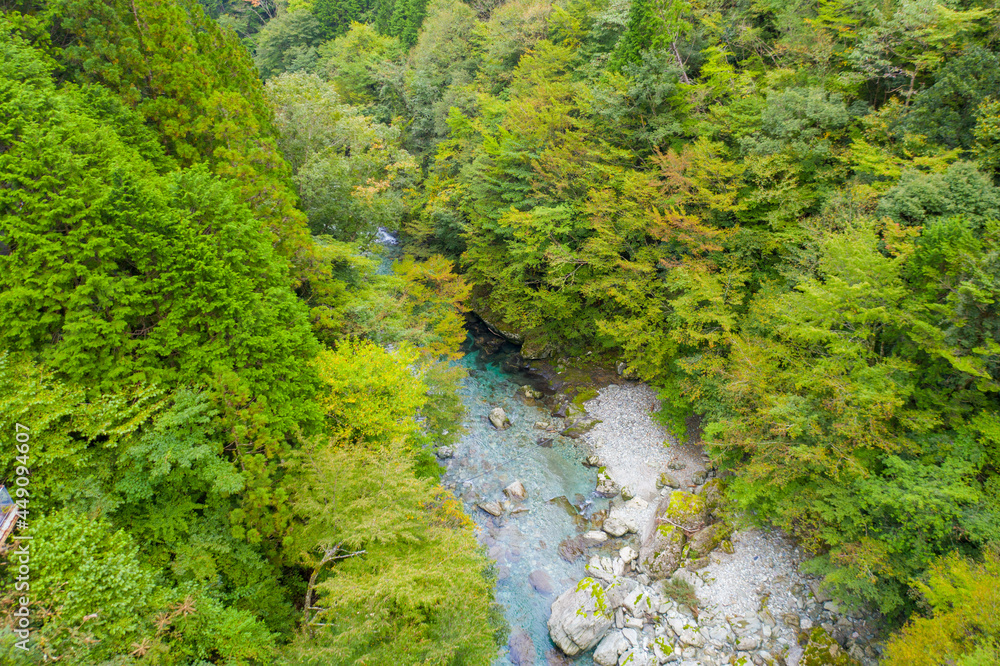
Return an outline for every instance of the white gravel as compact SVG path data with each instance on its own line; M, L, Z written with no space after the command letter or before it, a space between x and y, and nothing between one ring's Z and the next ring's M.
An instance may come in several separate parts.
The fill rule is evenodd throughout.
M637 519L641 538L649 532L660 492L655 486L660 473L667 471L680 481L682 489L692 490L691 478L695 471L704 469L705 459L698 445L681 445L651 418L651 413L660 407L655 392L644 384L609 385L600 391L598 396L585 404L588 415L602 421L587 434L586 440L614 480L620 484L631 486L635 495L647 501L648 505L630 503L619 509ZM790 666L797 664L801 651L794 642L794 632L782 623L784 613L800 613L799 603L792 591L793 586L807 584L798 571L800 560L793 544L777 532L771 530L747 529L735 532L731 539L734 549L733 555L717 550L710 556L710 565L694 574L705 583L698 585L698 595L707 614L732 618L756 616L765 606L777 622L776 630L789 638L793 647L787 659ZM668 469L671 461L684 465L683 469ZM620 498L612 504L621 507Z

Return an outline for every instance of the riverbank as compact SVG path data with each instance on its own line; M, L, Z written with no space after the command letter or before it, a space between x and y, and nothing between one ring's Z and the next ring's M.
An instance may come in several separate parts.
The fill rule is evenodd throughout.
M833 663L850 663L848 657L863 664L874 664L878 654L870 644L877 630L866 618L843 614L822 590L818 581L798 571L804 555L790 540L776 530L750 529L736 530L722 548L717 548L706 557L682 560L670 583L650 579L636 559L624 561L634 553L639 553L657 525L656 512L674 489L699 493L712 475L710 463L696 444L679 444L653 420L652 415L659 407L654 390L644 384L625 382L601 388L597 396L584 404L588 416L600 421L584 438L598 466L625 495L611 498L609 516L635 527L620 536L618 524L603 527L610 538L611 552L620 549L624 555L591 562L587 572L611 588L629 579L654 600L642 613L633 613L626 602L595 650L595 663L605 666L630 657L632 664L658 664L679 662L685 666L739 663L799 665L805 649L826 651ZM668 591L680 589L683 580L698 600L680 604Z

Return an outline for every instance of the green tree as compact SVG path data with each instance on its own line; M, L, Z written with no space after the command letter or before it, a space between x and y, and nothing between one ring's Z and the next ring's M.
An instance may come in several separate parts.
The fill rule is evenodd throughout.
M319 59L317 48L323 40L324 34L323 27L311 12L301 9L297 11L286 11L267 22L254 38L255 49L254 60L262 79L267 80L285 72L315 69Z
M400 190L408 186L416 168L416 163L406 151L399 147L399 131L371 120L358 112L356 108L341 104L333 86L310 72L288 73L269 82L266 93L276 109L276 123L279 128L281 148L291 164L304 209L314 231L346 241L371 242L378 226L396 228L403 213L403 203Z
M944 557L935 562L923 579L916 582L916 588L929 606L932 614L928 617L914 617L901 632L892 637L886 647L886 663L890 666L899 666L916 662L935 663L953 663L960 666L984 666L1000 659L1000 629L995 610L1000 601L1000 559L995 548L986 551L983 563L973 562L956 553Z

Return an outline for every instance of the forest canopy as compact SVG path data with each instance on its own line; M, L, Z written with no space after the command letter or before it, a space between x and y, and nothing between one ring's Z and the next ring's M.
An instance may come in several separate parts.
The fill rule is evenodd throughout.
M844 605L878 610L899 633L887 645L888 664L933 651L944 663L977 664L999 659L1000 628L972 611L995 602L1000 513L1000 10L992 0L823 0L779 3L762 0L4 0L0 40L0 433L27 423L40 447L32 456L32 522L39 561L37 651L26 658L9 629L0 629L0 654L11 663L377 663L490 664L507 637L494 597L494 573L458 501L442 487L432 448L455 440L462 420L457 359L467 310L489 313L541 355L611 358L661 393L661 421L679 437L698 435L727 482L727 496L749 520L783 528L810 554L807 566ZM404 255L390 267L372 244L381 227L399 234ZM12 478L18 461L2 457L0 479ZM4 590L12 590L13 568L0 566Z

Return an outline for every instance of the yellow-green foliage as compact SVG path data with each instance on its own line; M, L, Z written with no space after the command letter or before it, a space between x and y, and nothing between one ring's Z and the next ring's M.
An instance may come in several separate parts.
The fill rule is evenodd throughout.
M916 582L916 587L932 610L929 617L915 616L886 646L884 665L889 666L909 666L913 664L954 664L958 666L986 666L1000 662L1000 551L995 547L986 552L982 563L974 562L954 553L940 559L931 566L925 580Z
M383 443L405 439L415 433L418 427L413 417L426 400L426 388L413 365L419 356L411 347L402 347L391 353L367 340L348 340L339 344L336 350L325 350L317 356L316 364L320 377L326 388L320 401L325 411L333 438L352 442Z
M576 591L588 591L594 603L594 615L599 613L606 616L610 616L612 612L608 605L607 595L601 583L592 577L587 577L580 580L577 585Z

